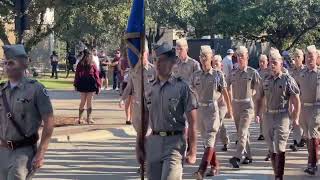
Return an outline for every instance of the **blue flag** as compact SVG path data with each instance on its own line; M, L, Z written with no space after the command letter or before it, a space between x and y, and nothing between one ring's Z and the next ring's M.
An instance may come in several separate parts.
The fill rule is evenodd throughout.
M142 48L142 44L144 40L145 32L145 27L144 4L144 0L134 0L133 3L131 10L131 13L129 17L127 29L126 34L126 42L128 49L128 55L129 61L132 67L134 67L138 62L143 50Z

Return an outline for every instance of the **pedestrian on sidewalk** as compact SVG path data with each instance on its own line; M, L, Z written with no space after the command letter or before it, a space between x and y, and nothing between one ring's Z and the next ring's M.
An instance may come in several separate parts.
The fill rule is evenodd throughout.
M44 156L46 152L54 129L53 110L51 102L47 91L42 84L34 80L26 78L24 73L28 66L27 55L23 46L24 45L7 45L3 47L5 56L4 64L5 72L7 73L8 81L0 84L0 108L1 106L0 115L0 180L22 180L31 179L35 173L44 163ZM38 132L41 126L43 124L40 142L38 145L39 137Z
M219 116L218 104L217 100L218 100L222 94L226 100L228 111L229 117L232 112L231 107L231 103L227 91L225 78L222 72L218 70L212 69L212 51L210 46L201 46L200 57L200 61L203 69L192 74L191 79L191 89L194 90L197 96L199 106L198 111L198 126L199 130L204 142L204 146L205 148L203 156L197 172L194 174L197 180L202 180L206 176L215 176L219 174L219 162L216 155L215 144L216 140L216 136L219 130L220 124L221 124ZM206 175L207 166L211 164L211 171Z
M102 86L102 90L108 90L109 82L107 74L108 74L108 67L110 64L108 60L108 58L103 50L101 51L100 52L98 56L100 61L100 77Z
M261 113L264 112L263 129L265 140L268 146L269 152L271 156L271 161L274 172L275 180L283 180L285 163L285 154L287 142L290 133L289 106L289 102L293 104L294 108L291 114L291 118L294 126L299 125L298 119L300 111L300 106L299 89L294 79L288 74L282 72L283 62L282 58L278 50L272 50L270 53L271 75L264 79L257 90L256 101L256 109L257 121L259 121Z
M58 71L59 59L58 55L56 51L53 51L51 56L50 57L50 61L52 68L52 73L51 78L54 78L55 76L55 79L58 79Z
M77 60L74 54L70 52L69 51L66 59L67 73L66 78L68 78L70 73L70 71L75 72L74 68L74 64L75 64Z
M111 61L111 66L113 70L113 90L120 90L120 69L119 65L121 57L121 53L119 48L117 51L116 49L114 56L115 54L115 56L112 62Z
M88 124L92 124L95 122L92 118L92 101L94 93L98 94L100 91L101 85L101 81L99 77L99 72L94 61L93 62L93 57L89 50L84 50L83 53L83 57L80 61L77 66L74 82L74 86L76 90L76 91L80 92L81 100L79 107L79 117L77 121L79 124L83 123L82 117L83 115L84 109L85 104L87 108L87 120L86 120Z
M197 101L195 96L190 89L188 84L180 78L177 78L172 75L172 68L176 61L176 56L170 45L165 43L155 49L157 56L156 62L157 76L156 81L152 84L151 91L146 98L146 104L148 108L146 114L149 114L145 122L146 122L145 127L151 127L152 132L150 136L147 137L146 146L146 155L143 150L144 146L140 141L140 138L138 142L138 151L139 159L147 161L147 175L148 179L157 180L161 180L165 179L170 180L182 180L183 167L186 151L186 139L185 134L186 122L188 119L189 123L188 134L190 147L186 157L187 163L192 164L196 163L197 141L197 127L196 123L197 115ZM141 131L137 136L144 137Z

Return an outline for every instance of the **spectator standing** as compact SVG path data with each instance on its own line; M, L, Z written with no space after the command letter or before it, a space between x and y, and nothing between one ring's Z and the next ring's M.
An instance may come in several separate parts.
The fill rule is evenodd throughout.
M100 63L100 77L102 86L102 90L107 90L108 88L108 76L107 78L108 71L108 67L110 64L104 51L100 51L99 55L98 55ZM105 84L105 86L103 89L103 85Z
M94 123L94 121L91 116L92 112L92 101L93 95L94 93L98 94L100 91L101 86L101 82L99 76L99 72L91 54L89 50L84 50L83 57L78 64L76 69L76 73L75 77L74 84L76 91L80 92L81 98L81 100L79 108L79 115L78 122L79 124L83 123L82 117L84 110L84 106L87 105L87 123L90 124Z
M116 50L115 53L115 57L112 62L111 65L111 66L113 69L113 90L117 90L120 89L120 77L119 62L120 62L121 54L120 50Z
M75 72L74 67L75 62L76 64L77 59L74 54L73 55L70 51L67 56L67 64L66 62L67 66L67 73L66 78L70 77L69 76L70 70L73 72Z
M233 49L229 49L228 51L227 49L227 57L226 55L222 62L223 66L223 73L227 76L228 76L233 68L233 62L232 58L234 53L234 50Z
M93 62L94 62L96 66L98 71L99 71L99 75L100 73L100 61L98 55L97 49L95 48L92 49L92 54Z
M55 77L55 79L58 79L58 71L57 67L58 69L59 58L56 51L53 51L51 56L50 57L50 61L52 68L52 73L51 78Z

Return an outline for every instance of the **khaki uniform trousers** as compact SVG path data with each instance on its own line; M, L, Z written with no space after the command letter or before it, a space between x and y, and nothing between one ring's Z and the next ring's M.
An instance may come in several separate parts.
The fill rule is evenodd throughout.
M219 117L217 104L213 104L209 106L199 106L198 111L198 125L201 136L203 140L204 145L206 148L209 147L213 148L215 146L216 136L219 130L220 125L220 121ZM216 113L215 111L216 109Z
M302 106L302 110L300 116L300 124L308 139L315 138L320 138L320 106Z
M287 112L279 113L269 113L267 112L264 114L263 129L265 140L268 146L269 151L273 153L278 153L285 152L288 138L289 138L290 130L290 123L289 116Z
M26 180L27 175L28 175L31 168L32 158L33 160L34 152L33 147L29 147L18 148L18 149L12 151L12 150L6 148L0 147L0 179L3 180Z
M235 157L242 159L243 154L244 156L248 158L252 158L250 147L250 143L249 138L250 135L249 130L250 124L254 116L253 104L252 100L251 102L232 102L233 108L235 125L237 130L238 140L237 148Z
M146 150L147 174L148 180L182 180L183 167L183 163L186 151L186 140L184 135L169 136L163 137L156 135L151 135L147 137Z
M220 125L219 133L220 139L223 144L229 144L229 139L227 129L225 128L224 121L227 111L227 107L225 106L221 106L223 107L219 107L219 111Z

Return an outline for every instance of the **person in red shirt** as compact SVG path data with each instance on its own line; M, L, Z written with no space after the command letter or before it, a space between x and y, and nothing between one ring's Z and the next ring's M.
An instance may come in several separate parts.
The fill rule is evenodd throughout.
M94 123L94 121L91 116L92 112L92 101L93 95L94 93L98 94L100 91L101 85L101 81L99 76L99 72L93 60L92 54L91 54L89 50L84 50L84 54L82 58L79 62L76 68L76 72L74 82L74 86L76 90L76 91L80 92L81 98L81 100L79 108L79 115L78 122L79 124L83 123L82 116L84 111L84 107L86 104L87 108L87 123L90 124Z

